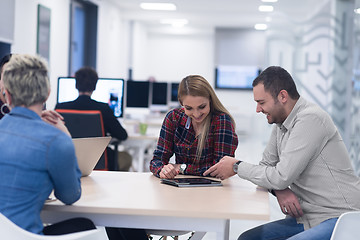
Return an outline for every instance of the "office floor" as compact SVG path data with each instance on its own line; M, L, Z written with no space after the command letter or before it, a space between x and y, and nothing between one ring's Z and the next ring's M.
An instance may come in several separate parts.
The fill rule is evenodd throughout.
M262 153L265 147L268 136L267 134L262 134L264 135L258 136L254 135L251 137L247 135L239 135L239 143L238 148L236 152L236 157L242 160L253 163L258 163L261 158ZM230 240L236 240L240 234L248 229L252 228L261 224L266 223L266 221L259 221L237 220L230 220ZM270 221L275 220L283 218L284 216L279 209L276 199L272 196L270 196ZM207 232L202 240L216 240L216 232ZM179 240L186 240L190 238L190 234L184 234L186 235L179 236ZM153 240L158 240L162 237L158 236L153 236ZM168 236L167 240L171 240L172 238Z

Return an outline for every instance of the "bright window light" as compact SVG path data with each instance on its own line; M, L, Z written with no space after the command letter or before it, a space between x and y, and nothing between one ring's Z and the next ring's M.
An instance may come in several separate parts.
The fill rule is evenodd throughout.
M172 3L141 3L140 6L142 9L147 10L156 10L171 11L175 11L176 9L176 5Z
M265 24L255 24L254 28L257 30L266 30L267 29L267 25Z
M272 12L273 10L273 6L267 5L263 5L259 6L258 10L261 12Z
M262 2L270 3L274 3L278 1L279 0L262 0Z
M354 11L356 14L360 14L360 8L356 8L358 9L354 9Z
M186 19L162 19L160 22L163 24L169 24L173 26L174 27L182 27L187 24L188 24L188 20Z

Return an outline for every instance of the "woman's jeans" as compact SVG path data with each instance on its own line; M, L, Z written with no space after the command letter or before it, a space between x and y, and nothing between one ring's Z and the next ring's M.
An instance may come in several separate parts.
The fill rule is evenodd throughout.
M330 239L335 225L338 218L329 219L312 228L305 231L304 230L303 224L297 224L296 219L291 217L287 217L287 218L262 225L249 230L243 233L239 236L238 240L282 240L286 239L291 240L328 240Z

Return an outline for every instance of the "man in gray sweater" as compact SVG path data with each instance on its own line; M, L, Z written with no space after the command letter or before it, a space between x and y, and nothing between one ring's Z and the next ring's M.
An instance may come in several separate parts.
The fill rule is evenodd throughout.
M269 124L276 124L273 129L262 159L258 165L243 162L231 157L225 157L203 174L225 179L236 174L240 177L268 189L276 196L280 207L286 218L278 221L268 223L247 231L240 236L238 240L263 239L313 239L319 240L330 239L334 227L339 216L344 212L360 210L360 179L356 176L352 167L346 147L330 116L318 106L300 97L295 84L289 73L281 67L271 66L262 72L253 82L253 89L254 99L257 103L256 111L264 113Z

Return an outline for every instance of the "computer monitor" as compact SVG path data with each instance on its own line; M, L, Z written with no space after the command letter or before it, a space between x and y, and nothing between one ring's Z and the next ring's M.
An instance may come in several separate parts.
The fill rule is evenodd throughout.
M115 117L123 117L124 85L124 79L118 78L99 78L97 83L96 88L91 97L92 99L100 102L107 103L113 111ZM74 77L58 77L57 98L57 103L60 103L75 100L78 96L78 91L75 86L76 81Z
M170 94L171 94L170 98L171 102L178 102L178 93L179 83L171 83L171 90Z
M215 89L229 89L248 90L252 90L252 83L255 78L259 75L260 69L256 66L236 66L224 65L220 66L215 69Z
M178 91L179 83L175 82L170 82L169 85L169 104L168 102L169 108L176 108L180 107L180 104L178 100Z
M127 81L126 84L126 107L133 108L148 108L149 106L150 86L150 82L148 81Z
M151 85L151 99L152 99L150 107L152 111L161 111L159 112L165 111L165 113L168 109L168 83L166 82L153 82Z

